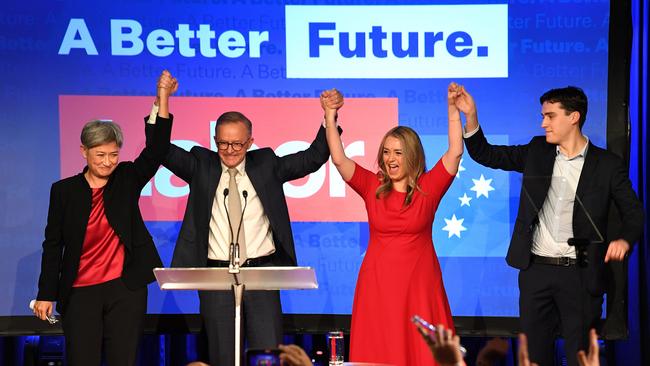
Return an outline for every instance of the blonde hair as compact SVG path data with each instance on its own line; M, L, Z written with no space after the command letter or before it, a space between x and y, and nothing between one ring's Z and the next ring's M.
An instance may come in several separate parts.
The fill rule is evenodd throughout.
M377 163L382 173L380 177L381 183L376 192L376 199L382 197L389 193L393 188L393 184L388 174L383 158L383 152L386 140L389 136L398 139L402 146L402 154L403 158L402 163L403 168L406 174L407 184L407 192L404 203L404 207L411 203L415 190L421 190L417 183L419 178L426 170L424 150L420 139L418 135L412 128L404 126L397 126L388 131L384 136L381 142L377 156Z

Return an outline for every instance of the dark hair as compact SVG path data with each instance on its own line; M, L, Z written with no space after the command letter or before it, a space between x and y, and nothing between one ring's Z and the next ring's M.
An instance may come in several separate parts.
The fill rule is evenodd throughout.
M241 113L236 111L230 111L222 114L217 120L215 128L215 132L218 127L223 124L240 122L244 124L248 130L249 136L252 136L252 122L245 116Z
M552 89L544 93L540 98L540 105L545 102L554 103L560 103L562 108L565 110L567 115L573 112L578 112L580 116L579 119L579 126L581 130L585 122L588 108L588 102L587 97L582 89L574 86L566 86L568 87Z

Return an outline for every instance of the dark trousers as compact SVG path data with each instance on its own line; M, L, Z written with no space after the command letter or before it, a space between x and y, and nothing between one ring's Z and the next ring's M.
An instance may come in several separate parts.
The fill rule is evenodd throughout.
M234 297L231 291L199 291L200 305L200 311L208 339L210 365L231 366L235 364L235 354L234 350L235 342L235 312ZM242 317L241 334L245 336L248 348L276 348L282 342L282 315L279 291L244 291L242 306ZM243 341L240 346L244 349ZM242 355L242 365L244 359Z
M578 267L574 265L565 267L552 265L531 263L528 269L520 271L519 276L520 302L519 302L522 331L527 334L530 360L537 363L541 366L554 366L554 347L556 335L561 333L565 341L565 350L569 366L577 365L577 351L588 349L588 330L596 327L602 311L603 296L594 296L587 291L586 284Z
M200 307L200 312L208 339L208 350L211 365L232 366L235 362L235 305L233 291L199 291ZM244 291L241 308L241 333L245 338L247 348L276 348L282 342L282 312L279 291ZM264 257L250 258L245 261L242 267L253 267L274 266L270 255ZM208 267L228 267L228 261L208 260ZM244 350L245 344L242 339L240 350ZM241 363L244 364L244 358L242 353Z
M62 323L66 344L66 358L68 366L100 366L103 349L107 366L130 366L135 364L139 340L142 334L147 304L147 287L131 291L124 284L120 278L100 284L83 287L73 288Z

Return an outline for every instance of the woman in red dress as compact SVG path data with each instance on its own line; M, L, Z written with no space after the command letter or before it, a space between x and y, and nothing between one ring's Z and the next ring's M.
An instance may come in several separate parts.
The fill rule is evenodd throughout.
M442 324L449 329L454 329L440 268L432 241L432 225L438 204L455 177L463 151L462 128L459 110L456 106L462 93L462 86L452 83L448 87L449 148L431 170L426 171L424 151L417 133L409 127L399 126L388 131L381 142L377 157L380 172L374 173L358 165L346 156L335 123L336 109L327 108L328 102L338 91L334 90L322 92L321 101L326 110L327 139L333 162L344 180L363 198L367 210L370 233L368 247L358 277L352 312L350 361L384 363L398 366L423 365L436 365L431 353L410 320L415 313L433 324Z

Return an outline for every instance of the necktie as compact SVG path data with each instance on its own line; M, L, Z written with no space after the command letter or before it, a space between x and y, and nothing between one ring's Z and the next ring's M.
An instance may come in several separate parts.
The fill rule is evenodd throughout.
M230 176L229 184L228 207L228 211L232 225L234 241L239 243L240 265L242 265L246 259L246 247L245 243L244 226L242 222L241 229L238 230L242 216L242 209L240 195L235 177L238 173L237 169L229 167L228 172ZM239 238L236 237L239 230Z

